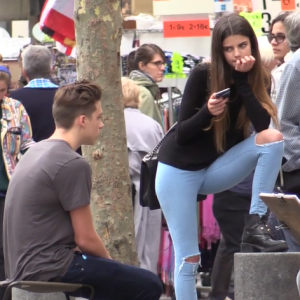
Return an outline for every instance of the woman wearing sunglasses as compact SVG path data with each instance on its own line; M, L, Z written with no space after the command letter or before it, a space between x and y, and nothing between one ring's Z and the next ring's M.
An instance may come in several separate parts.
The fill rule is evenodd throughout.
M11 98L7 97L11 81L11 75L9 70L5 65L0 65L0 117L1 115L0 126L1 137L0 146L0 281L3 281L7 278L5 277L4 264L2 234L3 213L4 209L5 197L9 182L9 180L15 168L19 155L24 153L33 144L31 126L29 118L22 104L18 101ZM0 299L2 299L4 295L5 289L0 286Z
M284 59L288 52L290 51L285 31L284 22L286 18L290 13L289 12L285 12L280 14L273 20L271 27L271 32L268 38L271 45L273 49L274 55L280 64L284 63Z
M152 44L144 44L137 50L130 53L128 57L128 66L129 78L135 82L139 86L140 92L140 111L145 114L152 118L162 125L162 118L158 106L154 101L160 99L160 95L159 88L157 83L162 81L164 76L165 64L165 55L162 49L156 45Z
M272 72L273 79L271 93L271 98L274 103L276 103L276 89L278 89L278 86L281 75L285 66L285 59L287 59L287 55L290 50L288 42L286 38L286 34L284 24L285 19L291 12L283 12L278 15L273 21L271 25L270 35L268 37L270 43L272 47L274 55L278 62L277 66Z

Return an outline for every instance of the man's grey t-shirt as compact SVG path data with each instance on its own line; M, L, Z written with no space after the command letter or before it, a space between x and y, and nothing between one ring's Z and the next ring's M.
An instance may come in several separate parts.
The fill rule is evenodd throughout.
M74 233L70 216L70 211L83 206L89 205L91 188L91 169L86 160L70 148L69 144L62 140L46 140L38 143L28 150L17 166L11 179L5 201L4 218L4 246L5 268L8 279L17 280L38 280L42 281L57 280L66 273L73 259L75 245Z

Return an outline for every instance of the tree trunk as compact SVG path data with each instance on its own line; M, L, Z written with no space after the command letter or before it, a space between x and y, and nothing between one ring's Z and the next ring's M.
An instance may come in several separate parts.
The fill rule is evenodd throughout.
M124 263L135 264L136 260L134 240L133 212L131 194L126 137L121 88L120 49L122 34L122 24L120 0L75 0L75 13L74 17L77 43L77 70L79 79L88 79L99 83L103 91L101 100L105 126L95 146L83 146L83 154L90 164L92 169L93 183L91 202L94 224L97 232L104 241L111 255L115 259Z

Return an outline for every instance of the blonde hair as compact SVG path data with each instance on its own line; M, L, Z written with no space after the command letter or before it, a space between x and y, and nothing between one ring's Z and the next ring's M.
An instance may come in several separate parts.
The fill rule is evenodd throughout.
M270 44L265 36L261 36L263 37L258 37L259 53L260 51L261 60L263 65L272 71L269 67L270 66L276 64L276 60L271 44Z
M140 93L139 88L134 81L126 77L122 77L121 81L122 83L123 102L124 108L139 108L140 101L139 94Z

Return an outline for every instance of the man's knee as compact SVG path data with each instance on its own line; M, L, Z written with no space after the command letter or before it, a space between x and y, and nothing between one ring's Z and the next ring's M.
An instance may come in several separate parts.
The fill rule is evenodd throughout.
M151 273L149 277L149 280L147 285L147 289L151 295L149 295L149 299L160 299L161 296L163 292L163 287L162 282L158 276L153 273ZM151 276L151 280L150 278Z

